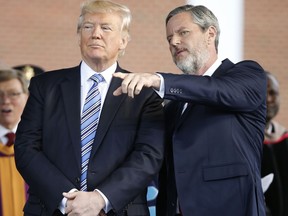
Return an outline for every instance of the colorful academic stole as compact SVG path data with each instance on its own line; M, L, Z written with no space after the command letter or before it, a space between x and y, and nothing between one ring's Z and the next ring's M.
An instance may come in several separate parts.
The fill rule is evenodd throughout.
M26 201L26 187L25 183L23 179L16 168L14 157L14 145L10 146L6 146L0 143L0 215L3 216L23 215L23 208Z

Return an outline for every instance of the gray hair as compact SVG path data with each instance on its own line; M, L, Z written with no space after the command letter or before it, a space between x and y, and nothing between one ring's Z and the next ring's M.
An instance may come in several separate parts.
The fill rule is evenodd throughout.
M184 5L174 9L167 15L166 20L166 27L168 22L171 18L177 14L184 12L189 12L192 18L193 18L193 22L199 26L203 31L204 32L211 26L215 27L217 32L215 40L215 47L217 54L218 52L218 48L220 33L220 29L217 17L213 14L214 13L207 8L207 7L200 5L195 6L191 5Z
M9 81L13 79L17 79L21 83L22 89L24 93L28 94L28 82L24 75L22 71L17 70L13 69L0 69L0 83L3 82Z

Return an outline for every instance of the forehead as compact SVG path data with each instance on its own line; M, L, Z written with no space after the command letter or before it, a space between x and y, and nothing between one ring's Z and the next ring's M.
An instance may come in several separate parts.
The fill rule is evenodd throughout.
M17 78L5 81L1 81L0 84L0 91L11 90L15 90L15 89L19 90L17 89L21 90L22 88L21 82L17 79L15 79Z
M277 80L273 77L268 75L267 78L267 85L269 89L272 89L278 91L279 89L279 85Z
M177 14L170 18L170 19L167 24L166 28L166 32L167 36L168 36L183 29L199 29L199 26L193 22L193 19L190 13L188 12L182 12L178 14Z
M97 24L107 24L116 25L120 25L122 20L121 21L121 17L116 13L112 13L106 12L108 13L86 13L84 16L84 22L89 22Z
M194 24L193 21L193 19L190 13L188 12L182 12L180 13L179 13L170 18L167 24L167 28L178 26L185 25L190 25Z

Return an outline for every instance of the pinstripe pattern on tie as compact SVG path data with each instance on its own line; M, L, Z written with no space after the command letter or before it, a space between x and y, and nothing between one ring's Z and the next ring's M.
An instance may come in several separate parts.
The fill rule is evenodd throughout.
M87 95L85 101L81 118L81 187L81 191L87 191L87 174L88 164L92 148L92 145L94 141L94 137L95 137L99 119L99 115L101 104L101 100L100 93L98 89L98 83L102 82L105 79L99 74L95 74L90 77L94 82Z

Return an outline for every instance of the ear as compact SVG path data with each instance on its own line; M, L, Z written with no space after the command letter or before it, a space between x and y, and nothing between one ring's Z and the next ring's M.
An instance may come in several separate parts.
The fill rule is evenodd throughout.
M213 44L214 44L215 39L217 34L217 31L215 27L214 26L210 26L207 31L207 37L208 45Z
M124 50L126 47L129 41L129 39L127 35L123 35L120 41L120 45L119 50Z

